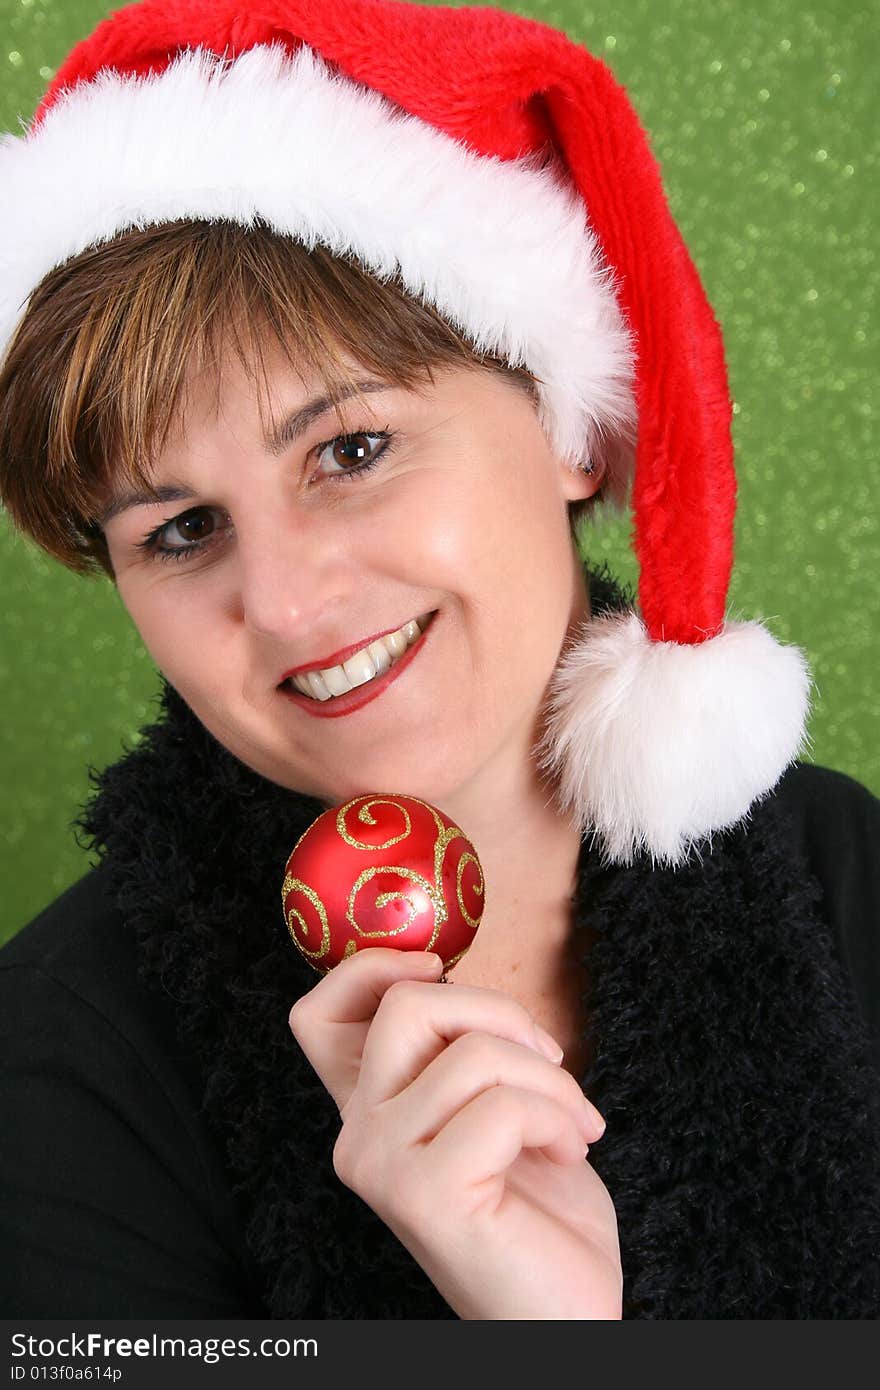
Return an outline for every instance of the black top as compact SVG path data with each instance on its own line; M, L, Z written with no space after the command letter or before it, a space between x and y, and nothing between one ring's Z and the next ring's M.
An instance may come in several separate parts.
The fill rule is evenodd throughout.
M0 1110L4 1116L0 1134L0 1301L6 1316L221 1317L266 1315L249 1297L241 1230L216 1148L199 1114L199 1083L192 1060L176 1041L174 1012L167 1000L138 981L135 942L106 896L106 872L96 868L70 888L0 951Z
M177 1040L174 1003L138 979L137 946L107 892L107 870L92 869L0 951L0 1184L0 1300L6 1317L266 1317L257 1269L245 1245L244 1224L219 1147L200 1112L203 1081L194 1057ZM827 769L796 763L775 791L791 815L794 837L823 893L820 909L854 992L852 1005L871 1026L880 1068L880 802L850 777Z

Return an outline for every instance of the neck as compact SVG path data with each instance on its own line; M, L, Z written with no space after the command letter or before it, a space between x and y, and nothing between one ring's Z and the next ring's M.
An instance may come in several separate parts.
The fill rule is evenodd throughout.
M569 937L581 846L580 831L557 810L552 788L537 767L534 752L540 716L524 731L518 748L506 748L493 766L481 769L479 779L463 787L444 802L444 810L453 817L476 846L484 873L485 907L480 929L466 957L469 972L515 963L529 956L564 948ZM591 616L589 591L579 567L573 592L570 626Z
M476 846L484 873L485 905L480 930L466 958L470 967L500 965L563 945L569 934L581 843L579 833L545 802L545 793L540 787L500 785L490 798L484 792L475 803L461 801L448 808Z

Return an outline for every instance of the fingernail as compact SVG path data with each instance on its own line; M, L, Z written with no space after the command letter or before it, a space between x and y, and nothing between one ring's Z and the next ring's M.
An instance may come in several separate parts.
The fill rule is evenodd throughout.
M604 1118L597 1108L584 1096L584 1102L585 1110L588 1121L593 1125L600 1126L599 1133L596 1137L599 1138L604 1133L606 1126L606 1122Z
M436 953L421 953L418 964L427 971L433 972L442 965L442 958Z
M538 1025L534 1025L534 1035L539 1048L547 1058L555 1063L560 1063L564 1055L564 1050L552 1036Z

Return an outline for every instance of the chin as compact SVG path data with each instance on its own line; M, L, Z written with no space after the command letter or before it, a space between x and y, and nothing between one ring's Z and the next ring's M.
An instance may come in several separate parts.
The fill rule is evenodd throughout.
M414 768L410 762L383 762L374 773L365 768L362 773L347 776L324 786L313 794L327 806L336 805L370 793L411 796L443 809L452 802L460 787L460 780L439 773L432 775L423 768Z

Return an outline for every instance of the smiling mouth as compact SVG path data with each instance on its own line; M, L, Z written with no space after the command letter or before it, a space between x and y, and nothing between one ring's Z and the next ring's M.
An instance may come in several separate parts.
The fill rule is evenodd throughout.
M375 640L354 654L343 663L320 671L312 671L288 678L282 684L281 689L290 689L312 700L325 703L371 683L381 677L397 663L422 635L435 615L436 610L410 620L400 628Z

